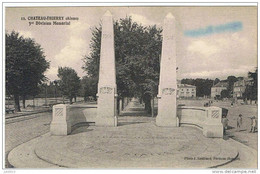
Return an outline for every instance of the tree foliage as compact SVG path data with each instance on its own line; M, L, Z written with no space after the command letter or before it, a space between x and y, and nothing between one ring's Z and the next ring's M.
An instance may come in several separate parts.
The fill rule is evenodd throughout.
M115 48L116 70L117 89L119 97L130 97L137 96L141 98L148 98L145 103L149 105L151 95L156 95L159 78L159 72L160 68L159 57L162 44L162 39L161 32L163 31L155 26L157 25L145 27L133 21L131 17L127 17L114 22L114 34ZM95 27L92 31L92 37L90 46L91 50L90 54L84 57L85 64L83 68L87 71L89 77L98 80L98 75L100 55L101 39L102 26L100 25L99 27Z
M226 90L222 90L221 93L221 98L223 99L224 98L228 98L229 96L229 91L225 89Z
M77 74L75 70L71 68L67 67L59 67L58 70L58 77L61 79L57 82L59 83L59 87L63 95L68 97L70 101L70 103L72 103L72 99L75 98L75 101L80 88L80 79Z
M215 85L220 82L220 79L216 78L214 81L214 85Z
M88 97L92 96L92 98L93 96L95 100L96 99L97 89L97 79L96 79L92 77L84 76L81 81L80 84L81 82L81 89L82 93L81 91L82 94L80 95L84 96L84 100L86 101Z
M257 85L258 85L257 81L258 73L258 69L256 68L257 69L253 72L248 72L248 76L250 80L246 87L245 91L243 95L244 100L245 99L249 99L251 103L252 99L253 100L257 101Z
M233 91L234 83L239 80L234 76L228 76L227 79L228 85L227 90L229 94L228 98L229 97L232 97L233 95Z
M9 34L8 32L5 36L6 40L6 86L8 94L14 95L15 103L15 107L16 111L20 111L19 96L22 96L25 106L25 96L30 95L35 96L39 91L38 87L46 78L44 73L49 67L49 62L45 58L44 53L40 45L36 43L33 39L29 38L24 38L23 36L19 36L18 32L13 31Z
M213 80L209 79L204 79L198 78L196 79L182 79L181 82L183 84L187 84L196 86L196 96L199 97L210 96L211 92L211 88L213 85Z

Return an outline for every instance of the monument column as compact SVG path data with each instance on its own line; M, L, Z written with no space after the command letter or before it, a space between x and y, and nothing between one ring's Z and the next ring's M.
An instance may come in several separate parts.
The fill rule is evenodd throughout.
M116 101L117 93L116 80L115 59L114 42L114 38L113 21L111 13L108 11L102 16L102 27L101 46L100 61L99 74L98 89L97 98L98 96L97 105L98 103L97 111L97 115L95 125L100 126L117 126L116 107Z
M177 119L176 94L177 90L176 69L176 38L175 19L173 15L170 13L164 18L163 35L162 52L160 64L160 75L158 91L158 114L156 120L156 125L161 126L177 126Z

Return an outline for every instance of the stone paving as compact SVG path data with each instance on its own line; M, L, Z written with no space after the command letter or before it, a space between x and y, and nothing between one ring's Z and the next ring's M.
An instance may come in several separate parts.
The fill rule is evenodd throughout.
M119 127L80 126L67 136L50 136L50 134L46 134L19 146L10 152L8 159L11 164L18 168L51 168L55 167L84 168L156 168L206 168L210 167L247 168L257 168L257 153L250 148L230 139L226 140L220 139L205 138L202 134L201 130L191 127L174 127L176 128L158 127L155 124L155 118L141 115L146 113L143 112L142 106L133 100L119 118ZM134 111L136 116L132 116ZM235 161L231 162L234 157Z
M94 167L99 168L132 167L147 167L149 168L154 167L158 168L162 167L181 168L204 168L222 164L237 156L237 149L230 146L226 146L224 140L220 139L208 139L203 136L200 131L195 128L189 128L185 127L177 128L159 128L151 123L138 123L111 128L97 127L93 126L85 127L72 135L64 137L57 137L51 136L43 138L37 145L35 148L35 152L38 157L53 164L68 167L90 168Z

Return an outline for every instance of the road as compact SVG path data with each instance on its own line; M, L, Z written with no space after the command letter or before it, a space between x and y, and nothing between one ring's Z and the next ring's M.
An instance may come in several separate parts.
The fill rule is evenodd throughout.
M10 167L6 159L9 152L14 148L19 145L37 137L48 132L50 128L51 116L51 112L47 112L43 113L35 114L31 115L25 119L19 119L15 120L15 122L8 120L5 125L5 158L6 164L5 162L5 167ZM32 119L27 119L30 118Z

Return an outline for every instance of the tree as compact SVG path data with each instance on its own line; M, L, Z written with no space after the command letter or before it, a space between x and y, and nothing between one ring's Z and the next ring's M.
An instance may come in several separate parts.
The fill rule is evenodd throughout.
M255 72L248 72L248 76L250 80L246 87L245 91L243 95L244 101L247 101L248 98L250 101L251 104L254 99L257 104L257 85L258 69L256 68Z
M234 84L237 80L238 79L234 76L228 76L227 80L228 84L227 91L228 89L229 96L227 97L232 97L233 95L233 88Z
M220 79L216 78L214 81L214 85L215 85L220 82Z
M84 76L81 81L81 87L82 93L84 97L85 102L86 101L88 97L92 96L95 100L96 99L97 89L97 81L96 79L92 77Z
M67 67L59 67L58 70L58 77L61 79L58 81L61 92L62 90L62 95L69 97L70 103L72 103L72 100L74 97L76 102L76 97L79 91L80 87L80 79L77 74L75 70L71 68Z
M116 68L116 72L117 88L119 97L131 97L136 96L140 98L145 98L145 103L147 111L150 112L150 99L152 95L155 96L157 92L157 88L159 79L159 75L160 67L159 57L161 50L162 42L162 38L161 34L162 30L157 28L155 25L151 26L145 27L132 21L132 17L127 17L114 22L114 31ZM99 62L100 56L101 36L102 26L92 28L92 37L90 46L91 48L91 52L89 56L85 56L84 59L85 64L83 68L88 73L89 77L99 80L98 79Z
M221 93L221 98L223 99L224 98L228 98L229 97L229 93L228 90L222 90Z
M6 38L6 87L9 93L14 96L15 104L15 110L20 111L19 97L21 96L23 100L23 105L25 108L25 100L27 95L35 96L39 91L38 87L42 82L46 80L44 73L49 67L49 62L45 58L44 53L40 45L36 43L33 39L29 38L24 38L23 36L19 36L19 32L12 31L9 35L7 32L5 36Z

